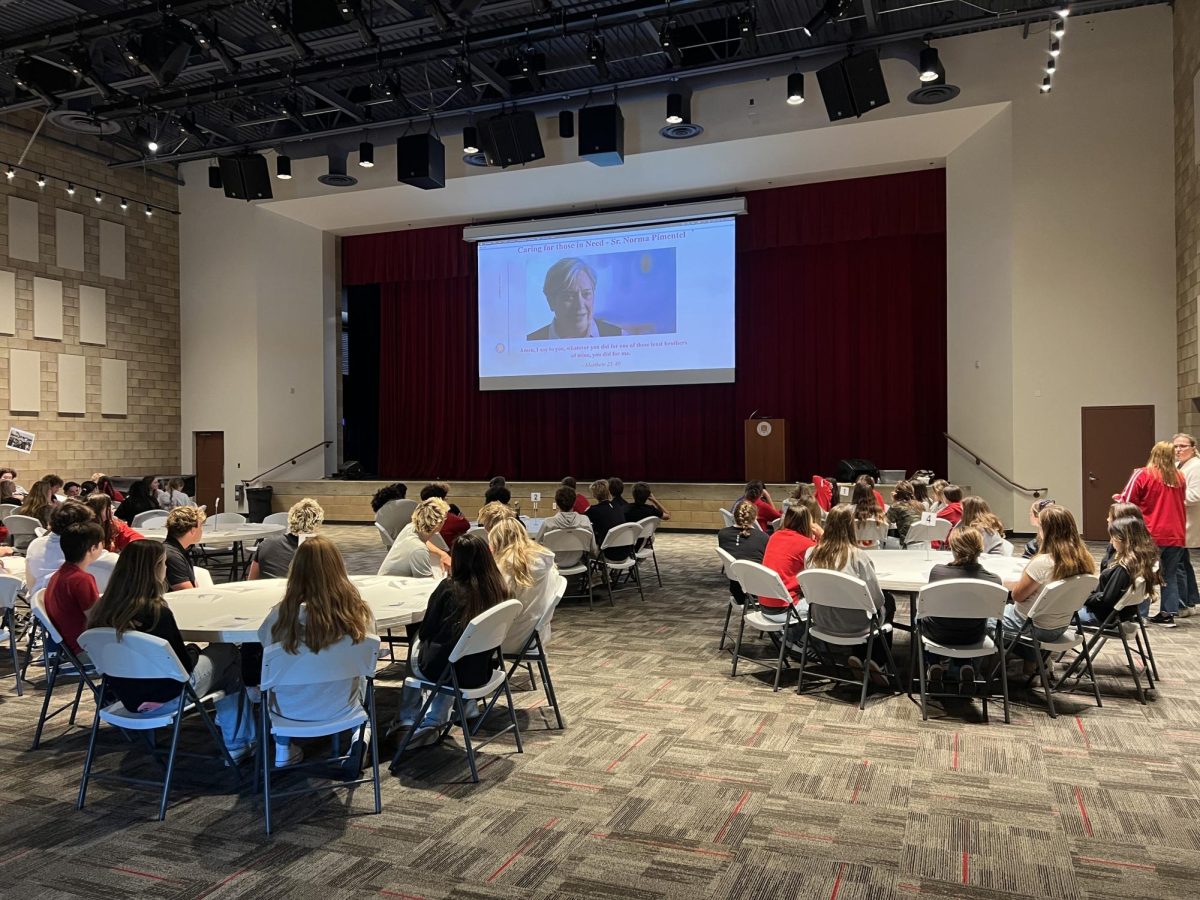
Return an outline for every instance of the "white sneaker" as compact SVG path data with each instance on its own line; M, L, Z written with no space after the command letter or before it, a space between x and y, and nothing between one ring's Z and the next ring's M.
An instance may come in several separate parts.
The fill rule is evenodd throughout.
M294 743L288 744L288 753L282 757L279 752L280 746L276 746L275 768L283 768L293 766L298 764L303 760L304 756L303 749Z
M1193 616L1196 612L1194 607L1183 606L1176 614L1177 618L1187 618Z

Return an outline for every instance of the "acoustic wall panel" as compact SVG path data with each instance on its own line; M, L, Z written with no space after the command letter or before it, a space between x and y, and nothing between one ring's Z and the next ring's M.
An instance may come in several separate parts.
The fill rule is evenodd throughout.
M38 338L62 341L63 335L62 282L52 279L34 277L34 322L33 337Z
M15 273L11 271L0 270L0 334L15 334Z
M59 268L83 271L84 267L84 219L81 214L63 209L56 209L56 264Z
M39 260L39 224L37 203L16 197L11 195L8 199L8 255L10 259L18 259L36 262Z
M102 219L99 224L100 272L102 276L122 279L126 278L126 269L125 228L122 224Z
M101 345L106 345L106 293L104 289L80 284L79 293L79 343Z
M11 412L37 413L41 411L41 389L40 352L11 349L9 353L9 392L10 398L9 407Z
M61 414L83 414L86 410L86 361L84 356L65 354L59 354L58 359L57 388L58 394L57 411Z
M127 364L125 360L101 358L101 415L127 416Z

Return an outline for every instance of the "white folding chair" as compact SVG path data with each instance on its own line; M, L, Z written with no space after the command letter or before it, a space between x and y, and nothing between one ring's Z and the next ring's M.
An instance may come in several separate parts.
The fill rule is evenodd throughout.
M195 575L195 587L214 587L214 582L212 576L209 570L203 567L195 566L193 568Z
M930 692L927 682L926 652L958 660L970 660L1000 654L1000 663L998 667L1001 679L1005 724L1011 721L1003 642L997 642L986 635L978 641L968 644L946 644L934 640L926 634L927 618L997 620L1002 618L1008 595L1007 589L997 583L976 579L949 579L931 583L920 589L916 597L913 637L916 653L910 652L908 695L912 697L913 667L918 667L922 720L928 720L928 697L964 696L960 693ZM974 672L972 689L981 682L984 686L982 698L984 722L988 721L988 700L992 692L990 679L979 679L980 672Z
M382 506L376 514L375 519L376 524L381 525L391 536L397 536L411 520L418 502L408 499L390 501Z
M794 598L784 585L778 573L758 563L746 560L736 560L728 567L746 595L746 602L742 604L742 613L738 633L733 650L731 677L736 677L738 662L743 658L748 662L775 671L773 690L778 691L782 672L786 665L787 631L792 621L803 622L805 617L802 610L798 609ZM741 656L741 646L747 624L752 629L762 633L779 635L779 651L777 660ZM784 602L784 621L780 623L766 617L760 600L764 598L774 599ZM760 602L758 609L749 610L751 596L757 598Z
M480 525L471 525L465 534L479 536L486 539L487 531L485 527Z
M1145 630L1138 616L1123 620L1121 612L1131 608L1135 610L1146 598L1148 593L1144 577L1139 576L1115 605L1113 611L1098 625L1087 625L1077 621L1077 629L1089 637L1087 649L1093 663L1097 660L1099 652L1111 638L1121 640L1128 669L1133 678L1138 699L1143 705L1148 704L1133 656L1139 657L1148 683L1147 690L1155 690L1154 678L1156 674L1149 648L1148 635L1144 647L1142 641ZM1074 677L1076 685L1081 677L1080 666L1084 661L1084 656L1076 651L1074 658L1055 686L1055 691L1062 691L1067 680ZM1130 636L1135 640L1132 647L1129 640Z
M102 556L91 564L88 568L88 574L92 575L97 585L98 593L103 594L106 590L116 563L119 558L118 554L110 553Z
M16 634L17 630L15 611L16 596L24 586L24 582L19 578L9 575L0 575L0 640L8 643L18 697L23 695L22 684L24 673L18 659Z
M31 601L31 612L48 639L44 641L47 675L42 706L35 732L31 750L38 750L45 723L65 710L70 709L69 725L74 726L85 683L92 692L94 700L98 703L100 698L99 686L94 679L96 672L94 666L84 664L65 642L47 612L44 601L45 589L37 592ZM73 700L61 706L52 713L48 713L51 696L60 677L77 677L79 681Z
M578 528L554 529L540 534L540 542L555 554L555 561L559 574L568 578L582 576L587 587L587 594L566 595L575 598L587 597L590 609L594 607L594 591L591 576L591 549L594 544L594 535L590 528L576 527ZM610 605L612 600L610 593Z
M165 527L168 514L166 510L149 510L144 512L136 514L130 523L131 527L136 529L142 527Z
M1001 541L998 551L995 555L1010 557L1014 555L1015 549L1014 544L1006 539Z
M98 709L93 723L77 800L77 809L83 809L88 782L93 779L117 780L135 784L157 786L157 782L109 773L92 773L100 722L128 731L149 732L146 737L151 754L157 759L161 752L154 742L154 730L170 726L172 730L161 789L158 820L165 818L176 757L184 754L177 749L183 716L194 710L199 714L220 751L220 756L240 783L240 773L203 703L223 699L224 691L215 691L200 699L192 688L187 671L165 639L137 632L126 632L119 636L113 628L96 628L85 631L80 637L79 642L102 678L99 693L102 698L106 694L109 678L136 679L168 679L180 683L181 691L177 700L168 702L150 714L127 710L119 701Z
M375 526L381 538L383 544L386 549L390 551L395 539L388 531L385 526L375 521Z
M886 540L888 527L886 523L881 523L874 521L855 522L856 539L861 543L871 542L872 546L882 547Z
M1098 707L1103 706L1092 666L1091 655L1085 635L1081 632L1068 631L1054 641L1039 640L1032 631L1034 626L1048 630L1069 626L1078 610L1098 583L1097 575L1084 574L1053 582L1044 586L1035 599L1020 632L1011 636L1005 634L1007 654L1018 643L1033 648L1040 679L1051 718L1057 718L1053 695L1055 689L1051 684L1043 651L1063 654L1076 648L1083 661Z
M2 523L6 520L8 516L14 514L19 507L18 504L5 503L7 504L0 504L0 523Z
M14 513L8 516L3 523L9 533L9 543L20 553L25 553L34 539L38 536L38 530L42 528L41 522L35 518Z
M263 782L264 814L266 833L271 834L271 799L321 791L322 787L306 787L272 794L271 785L272 760L265 735L292 738L312 738L357 731L359 741L366 741L365 729L370 728L371 778L360 778L333 786L339 788L371 783L374 789L375 813L381 813L381 796L376 712L373 682L379 655L380 637L369 635L356 644L347 636L315 653L301 643L296 653L287 653L281 644L270 644L263 651L261 686L263 696L260 705L260 738L256 773L261 771ZM282 687L310 686L347 681L359 678L365 679L366 690L360 707L354 708L339 718L317 721L290 718L271 711L273 691ZM347 755L336 754L332 761L351 761L357 754L353 739ZM289 771L328 764L331 760L323 759L290 767Z
M882 641L888 666L887 677L898 681L897 669L884 633L890 629L876 608L865 581L842 572L822 569L807 569L799 573L797 580L809 605L809 625L805 630L800 673L797 693L801 693L809 659L808 653L810 638L815 638L834 646L849 647L866 643L866 654L864 659L859 708L864 709L870 678L870 662L875 641ZM862 629L847 633L834 633L814 625L814 610L818 607L857 611L863 615ZM849 679L831 672L818 672L819 677L835 682L859 685L858 679Z
M436 547L444 552L449 552L449 546L439 532L438 534L433 534L429 539L429 543Z
M743 591L743 601L739 602L733 591L735 585L740 592L741 588L732 572L732 566L736 559L726 551L718 547L716 551L722 564L722 571L730 583L730 587L724 623L717 651L722 652L724 648L724 642L728 635L729 622L733 611L737 609L740 615L746 599Z
M448 695L453 698L463 736L472 782L479 783L476 761L476 750L509 731L513 731L518 753L524 752L507 675L499 651L509 627L521 610L520 601L513 599L497 604L471 620L450 654L448 663L435 681L421 673L406 678L405 687L430 691L429 695L396 752L390 768L394 774L399 767L400 759L437 694ZM493 654L498 664L488 681L480 688L463 688L459 685L455 665L461 659L478 653ZM481 742L472 741L480 726L491 712L502 692L506 696L511 724ZM479 700L490 697L482 714L471 725L466 713L466 702ZM442 740L455 724L452 720L441 727L438 742ZM409 659L416 673L416 656Z
M654 539L657 530L662 520L656 516L651 516L635 522L641 529L641 539L636 554L640 561L651 560L654 565L656 578L661 588L662 583L655 552Z
M246 524L246 517L242 514L231 512L223 512L207 517L205 524L207 526L220 526L241 525Z
M641 528L635 523L625 523L609 529L600 547L600 551L592 562L593 567L601 573L612 605L614 581L618 581L622 574L627 575L635 584L641 599L645 600L640 578L639 560L636 554L637 544L641 534ZM624 557L617 559L609 558L605 551L624 552Z
M725 527L732 527L735 523L732 511L723 507L719 509L723 523Z
M233 543L229 548L215 548L204 544L202 536L201 542L196 545L196 549L202 556L206 565L210 564L214 561L220 562L222 558L229 556L229 572L227 580L231 581L235 580L237 574L243 563L242 543L238 541ZM215 513L207 518L204 524L205 530L222 528L232 526L238 526L246 524L246 517L238 513L231 512Z
M263 519L263 524L270 525L280 525L287 526L289 513L287 512L278 512L270 514Z
M912 523L905 537L905 549L915 549L923 545L928 554L933 542L944 542L952 526L947 519L937 519L934 525L924 524L920 522Z
M542 677L543 689L546 695L547 705L553 708L557 722L557 726L561 731L565 727L550 674L542 635L549 624L558 605L566 594L568 580L560 574L557 579L555 594L552 600L541 614L522 644L522 649L515 653L503 654L504 659L514 661L507 674L510 681L517 668L523 664L530 666L536 662ZM535 691L537 684L530 667L530 675Z

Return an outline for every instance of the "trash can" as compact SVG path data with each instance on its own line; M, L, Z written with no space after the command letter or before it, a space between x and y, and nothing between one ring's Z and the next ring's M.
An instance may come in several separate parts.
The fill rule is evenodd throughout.
M264 487L247 487L248 519L250 523L262 523L271 512L273 487L269 486Z

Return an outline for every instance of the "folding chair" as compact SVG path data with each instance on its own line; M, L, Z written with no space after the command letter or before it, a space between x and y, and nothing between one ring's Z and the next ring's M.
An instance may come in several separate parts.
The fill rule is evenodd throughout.
M305 787L272 794L271 785L272 760L265 735L293 738L312 738L357 731L359 741L366 741L365 731L369 726L372 777L333 785L340 788L372 783L374 788L375 814L381 813L381 794L374 689L374 677L379 654L380 638L369 635L355 644L348 636L314 654L302 644L296 653L287 653L280 644L272 644L264 648L261 685L263 696L260 706L260 736L256 774L262 771L265 832L271 834L271 799L323 791L322 787ZM289 718L270 711L273 692L280 687L317 685L351 680L365 678L366 688L362 706L339 718L321 721L309 721ZM331 760L324 759L288 768L288 772L328 764ZM355 754L355 741L351 740L348 754L335 756L333 761L350 760Z
M634 523L626 523L611 528L606 535L600 547L600 552L592 562L593 568L601 573L610 598L610 605L613 605L613 582L623 574L627 575L634 581L643 602L645 598L640 579L639 560L636 554L637 542L641 535L641 527ZM620 559L611 559L605 554L605 550L625 551L627 555Z
M383 526L387 533L393 537L398 536L401 530L411 522L412 515L417 505L416 501L408 499L390 501L382 506L377 512L375 518L375 524ZM390 549L391 542L388 545Z
M519 666L537 664L542 677L542 683L548 705L553 708L559 731L565 728L550 674L543 641L541 636L550 622L558 605L565 595L568 580L560 574L553 600L542 613L529 634L522 643L521 650L515 653L503 653L503 658L514 662L507 674L509 681ZM532 680L532 670L531 679L536 690L536 680Z
M468 528L468 530L465 534L479 536L486 539L487 531L485 527L480 525L473 525Z
M913 637L916 653L910 652L908 695L912 698L913 667L917 666L919 670L920 702L923 720L928 720L928 697L963 697L961 693L933 693L928 690L925 652L960 660L969 660L1000 654L999 670L1001 679L1005 724L1011 721L1006 667L1002 641L996 642L986 635L981 640L968 644L946 644L935 641L925 633L924 620L933 617L941 619L1001 619L1008 596L1008 590L996 583L977 579L951 579L932 583L920 589L916 598ZM990 679L980 679L976 673L975 684L984 683L982 701L984 722L988 722L988 700L992 692Z
M1054 688L1051 683L1042 650L1062 654L1077 648L1083 660L1098 708L1103 705L1092 666L1092 658L1086 637L1083 633L1066 631L1061 637L1051 641L1042 641L1035 637L1032 630L1034 626L1044 629L1053 629L1069 625L1089 594L1098 584L1098 576L1086 574L1053 582L1044 586L1035 599L1020 632L1004 639L1008 641L1005 652L1009 653L1017 643L1033 648L1039 675L1051 718L1058 718L1053 699Z
M262 524L271 525L282 525L286 527L288 523L289 512L276 512L265 517Z
M3 523L10 515L14 514L19 507L17 504L5 503L7 504L0 504L0 523Z
M25 553L34 539L38 536L38 531L42 526L40 521L35 518L14 513L8 516L3 523L9 533L9 542L18 553Z
M882 548L886 540L888 528L887 524L873 521L855 522L856 539L861 543L873 542L873 546Z
M728 509L723 507L719 509L721 515L724 527L731 527L735 524L732 512Z
M429 543L436 547L444 552L449 552L449 548L443 537L439 534L433 534L429 539Z
M521 610L521 603L514 599L497 604L471 620L450 654L448 663L435 681L416 671L416 654L409 658L416 675L406 678L405 687L429 690L429 695L396 752L391 765L391 772L397 772L403 754L436 696L440 694L453 697L473 783L479 782L475 750L510 731L514 734L518 754L524 751L507 676L499 652L509 627ZM479 688L463 688L459 685L455 665L461 659L479 653L493 654L498 664L488 681ZM511 724L480 743L473 740L480 726L490 713L502 692L506 696ZM466 713L466 702L490 697L482 714L471 725ZM440 728L438 742L442 740L455 724L452 719Z
M394 537L388 531L385 526L377 521L375 526L381 538L383 544L386 549L390 550L394 542Z
M149 510L144 512L136 514L129 524L136 529L142 527L165 527L168 515L168 511L162 510Z
M1141 661L1148 684L1147 690L1155 690L1154 675L1149 657L1140 643L1140 621L1136 619L1122 620L1121 611L1131 608L1136 609L1146 598L1147 590L1144 578L1139 576L1115 605L1113 610L1098 626L1084 624L1076 620L1077 630L1090 637L1086 648L1092 660L1096 661L1099 652L1111 638L1121 640L1129 672L1133 678L1138 699L1144 706L1147 702L1134 658L1135 654ZM1062 691L1067 680L1073 676L1077 685L1082 674L1079 670L1084 657L1076 650L1075 655L1066 671L1055 686L1055 691ZM1130 644L1129 637L1134 637L1134 646Z
M929 559L929 552L932 548L932 543L945 541L952 526L948 520L938 519L935 524L929 525L918 522L911 524L905 538L905 549L916 549L923 545Z
M108 773L92 773L100 723L104 722L126 731L150 732L145 739L156 761L162 751L157 748L153 733L157 728L171 727L171 741L167 753L158 814L158 821L164 820L177 755L202 756L178 751L178 744L182 719L188 712L197 711L216 744L225 763L234 773L236 783L240 783L240 773L203 703L221 700L226 694L219 690L199 698L191 686L188 673L165 639L132 631L118 636L112 627L86 630L78 639L101 678L100 697L106 695L109 677L132 679L170 679L180 683L181 691L177 700L168 702L153 713L139 713L127 710L119 701L98 709L93 722L77 800L77 809L83 809L89 780L104 779L157 787L160 782Z
M655 552L654 541L656 532L662 520L656 516L651 516L635 522L641 529L641 538L636 554L640 562L648 560L653 561L656 577L660 588L662 583Z
M0 575L0 640L8 644L16 687L18 697L23 696L24 669L19 662L16 637L17 627L15 608L17 594L24 586L24 582L19 578L9 575Z
M842 572L820 569L800 571L797 579L809 607L809 626L805 629L797 694L802 693L805 672L808 667L810 638L816 638L832 645L844 647L866 644L859 709L864 709L870 678L870 661L875 640L883 641L888 670L884 675L898 683L898 672L884 632L890 629L875 606L865 581ZM833 609L853 610L863 613L864 624L861 630L847 634L836 634L813 625L813 610L821 606ZM858 685L859 681L827 672L817 672L819 676L829 681Z
M214 561L220 563L224 557L229 556L229 571L228 580L233 581L242 565L243 558L241 541L234 541L228 549L214 549L204 544L202 537L196 548L203 558L206 566L210 565ZM215 513L207 518L204 524L205 530L231 526L238 526L246 524L246 517L240 514L231 512Z
M566 595L575 598L587 597L590 609L594 608L594 591L591 576L591 551L594 544L594 535L590 528L576 527L578 528L555 529L541 534L540 539L541 543L555 554L555 559L559 574L568 578L582 575L587 587L587 594ZM610 592L610 604L612 604L612 597Z
M786 654L788 628L794 620L798 623L805 621L805 615L783 583L778 573L760 564L745 560L735 560L730 567L732 574L746 595L746 602L742 604L742 614L737 638L733 650L731 677L736 677L739 660L743 658L748 662L775 671L773 691L778 691L783 668L787 667ZM747 625L764 634L779 634L779 654L773 665L767 658L741 657L741 645ZM768 618L761 603L762 598L776 599L784 602L785 621L780 623ZM748 610L751 596L759 599L758 609Z
M733 586L738 583L732 573L732 566L736 559L726 551L718 547L716 552L722 563L722 572L731 583L721 638L718 647L718 651L722 652L724 648L724 642L728 635L728 630L732 612L737 608L740 618L742 609L745 604L745 597L742 603L738 603L733 591Z
M37 592L31 602L32 614L45 633L44 646L46 657L47 676L42 707L36 728L31 750L38 750L45 723L67 709L71 710L69 724L74 726L85 683L91 691L98 706L100 699L99 687L94 678L96 672L94 666L84 664L65 642L50 618L44 603L45 590ZM53 691L60 677L77 677L79 680L73 701L66 703L51 713L47 713Z

